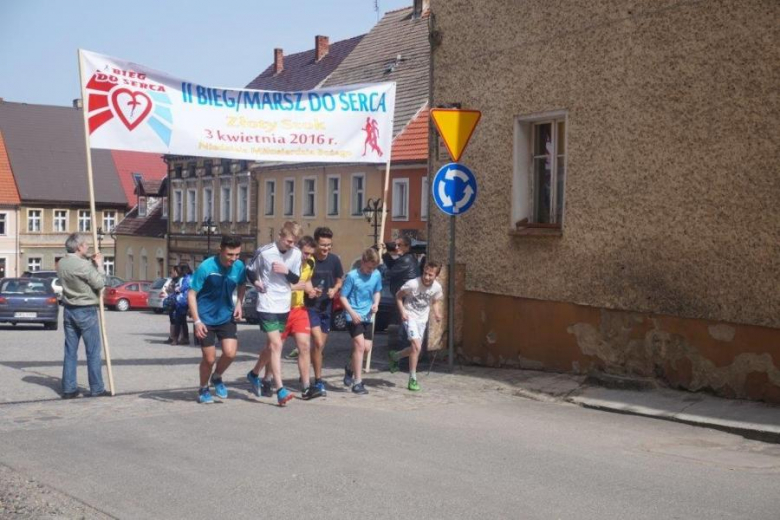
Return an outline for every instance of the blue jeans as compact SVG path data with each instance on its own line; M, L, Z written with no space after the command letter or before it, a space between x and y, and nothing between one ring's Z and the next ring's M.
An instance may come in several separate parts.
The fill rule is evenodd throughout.
M72 393L78 389L77 380L78 350L80 338L83 338L86 352L90 392L93 396L105 391L102 375L102 368L101 351L102 347L97 306L80 307L74 306L66 306L63 315L63 321L65 333L64 361L63 366L62 387L63 393Z

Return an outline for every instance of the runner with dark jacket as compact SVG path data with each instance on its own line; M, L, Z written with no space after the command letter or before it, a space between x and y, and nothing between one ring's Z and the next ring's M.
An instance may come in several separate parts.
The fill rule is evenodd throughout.
M394 296L407 281L417 278L420 275L419 266L415 256L411 251L411 239L405 235L396 240L396 249L400 255L397 259L393 260L389 266L388 275L388 280L390 289Z

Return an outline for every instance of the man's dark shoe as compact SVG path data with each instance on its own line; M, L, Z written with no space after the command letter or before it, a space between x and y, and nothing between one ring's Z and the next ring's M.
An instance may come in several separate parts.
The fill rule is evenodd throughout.
M319 389L314 386L311 386L304 391L302 395L302 400L308 400L320 397L324 395Z
M103 390L105 391L95 394L90 394L89 397L109 397L111 396L111 392L108 390Z
M80 393L78 389L73 392L67 392L62 394L62 399L72 399L78 397Z

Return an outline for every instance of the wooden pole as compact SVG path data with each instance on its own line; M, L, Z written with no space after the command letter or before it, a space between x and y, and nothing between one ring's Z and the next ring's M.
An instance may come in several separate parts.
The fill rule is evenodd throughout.
M384 178L384 182L381 212L381 222L378 244L379 248L380 262L383 249L384 241L384 235L387 211L387 198L389 185L391 160L392 144L391 145L391 149L388 153ZM364 371L369 374L370 370L371 356L373 349L372 345L372 349L367 353L365 361L365 367ZM374 337L376 322L376 315L372 323L372 337Z
M91 227L93 242L93 246L95 253L99 253L99 243L97 237L96 205L95 200L93 174L91 156L90 137L87 113L87 99L83 77L82 58L81 51L79 48L78 52L79 74L81 89L82 108L86 154L88 186L90 202L91 222ZM105 320L105 312L103 302L103 296L104 288L101 288L99 294L99 324L101 332L101 337L107 370L110 394L114 397L115 393L109 347L106 333Z

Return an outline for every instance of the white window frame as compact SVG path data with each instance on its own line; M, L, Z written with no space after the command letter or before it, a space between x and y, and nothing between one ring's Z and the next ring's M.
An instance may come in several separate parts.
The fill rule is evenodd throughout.
M43 218L44 212L42 208L27 208L27 233L38 233L42 232L43 228ZM31 212L38 212L39 214L37 217L37 229L31 229Z
M7 236L8 232L7 233L8 225L9 221L7 212L0 212L0 221L2 221L2 229L0 229L0 236Z
M233 192L231 184L224 184L220 186L220 222L233 222L233 211L232 202ZM224 196L226 192L228 196Z
M565 186L567 174L567 153L559 159L558 151L561 139L558 133L558 123L564 122L564 130L563 143L564 149L568 153L568 120L566 111L555 111L546 113L517 117L515 121L514 156L515 155L512 194L512 210L510 228L515 230L515 223L527 218L530 225L537 224L562 228L565 218ZM551 174L551 210L550 222L534 222L537 213L534 162L534 130L536 126L550 122L553 130L553 146L552 155L554 159ZM558 186L558 160L563 161L564 176L562 190ZM561 200L562 211L560 222L557 221L557 200Z
M138 196L138 209L137 213L139 217L145 217L148 215L149 205L149 201L146 196Z
M264 216L273 216L275 213L276 187L276 179L266 179L264 184L265 188L265 201Z
M237 185L237 200L236 204L237 218L237 222L250 222L250 186L248 182L242 182Z
M162 217L164 218L168 218L168 198L163 196L162 201Z
M306 218L312 218L316 217L317 211L317 176L308 176L303 178L302 187L302 216ZM308 208L309 201L311 201L311 208ZM311 183L309 189L307 189L307 184Z
M108 234L116 227L117 223L117 214L116 210L103 210L103 229L104 233ZM112 222L112 225L108 225Z
M394 221L409 221L409 178L398 178L392 180L392 207L391 216ZM397 196L396 198L396 186L404 186L404 195L403 200L400 204Z
M52 231L55 233L67 233L69 229L69 210L67 209L57 208L52 210ZM57 213L59 212L64 212L64 229L60 230L57 229L57 224L58 220Z
M27 268L26 270L30 272L36 272L42 270L42 257L28 257L27 262ZM32 261L37 261L37 268L34 268L32 264L34 262Z
M91 232L91 228L92 218L90 210L77 210L77 228L79 233L86 233ZM82 225L83 222L86 225Z
M341 189L341 175L337 174L329 174L326 179L327 187L326 217L338 217L340 213L340 209L341 199L340 195ZM331 181L335 179L337 181L335 189L332 189L332 185ZM335 196L335 205L331 203L334 201Z
M103 265L105 275L113 276L115 271L115 256L107 256L103 258Z
M186 213L186 222L191 223L197 222L198 218L197 190L194 188L187 188Z
M210 217L214 222L214 191L213 186L207 186L203 188L203 198L202 215L202 219L205 223Z
M363 213L363 209L366 204L366 199L365 195L366 191L366 177L365 173L353 173L350 178L350 216L353 218L364 218ZM357 194L355 186L355 178L362 178L362 186L359 193L361 200L359 207L356 207L357 198Z
M283 184L283 216L294 216L295 212L295 178L289 177L284 179Z
M180 223L182 222L184 202L183 201L183 190L178 189L173 191L173 222Z
M427 221L429 212L429 200L430 196L429 191L429 180L427 176L423 176L421 180L421 189L420 193L421 197L420 208L420 221Z

